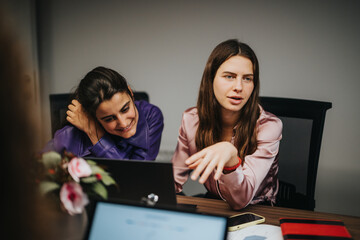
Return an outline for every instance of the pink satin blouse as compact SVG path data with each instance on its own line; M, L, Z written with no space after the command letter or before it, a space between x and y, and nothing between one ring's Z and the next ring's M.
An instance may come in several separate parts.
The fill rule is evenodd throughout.
M211 193L226 201L234 209L240 209L245 207L249 204L254 204L265 201L275 203L275 199L278 189L278 181L277 177L278 169L278 153L280 141L282 137L282 121L274 115L265 111L260 106L261 112L257 124L258 133L257 137L258 145L257 149L253 154L246 156L244 165L239 167L234 171L228 174L223 174L218 181L214 181L214 171L204 184L207 190ZM185 163L186 159L198 151L195 142L195 136L199 120L196 107L192 107L184 112L180 129L176 150L173 156L172 161L174 169L175 186L177 192L182 192L182 186L187 180L189 176L190 170ZM232 143L235 141L233 137Z

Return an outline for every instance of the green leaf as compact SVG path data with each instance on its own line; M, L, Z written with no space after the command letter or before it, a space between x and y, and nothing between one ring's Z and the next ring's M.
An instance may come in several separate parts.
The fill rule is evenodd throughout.
M94 184L93 185L93 191L104 199L107 199L107 192L106 188L100 183L98 182Z
M116 183L113 178L108 175L102 175L102 179L101 179L103 183L107 186L114 184L116 184Z
M99 173L102 174L105 172L103 169L95 165L94 167L94 165L90 165L90 167L92 171L93 174Z
M47 152L42 155L42 161L45 167L47 168L51 168L57 166L61 161L61 155L59 153L52 151L48 152Z
M61 187L60 186L60 185L54 182L46 181L44 181L40 183L40 190L42 194L46 194L47 193L55 190Z
M86 160L89 165L96 165L96 162L91 160Z
M89 183L93 183L98 181L96 177L97 176L92 176L88 177L86 177L79 179L82 181L80 182Z

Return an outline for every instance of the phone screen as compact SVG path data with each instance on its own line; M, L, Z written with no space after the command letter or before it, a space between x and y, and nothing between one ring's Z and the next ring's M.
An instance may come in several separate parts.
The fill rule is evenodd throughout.
M249 213L245 213L247 214L244 214L232 217L229 218L229 227L234 226L235 226L250 222L262 219L262 217Z

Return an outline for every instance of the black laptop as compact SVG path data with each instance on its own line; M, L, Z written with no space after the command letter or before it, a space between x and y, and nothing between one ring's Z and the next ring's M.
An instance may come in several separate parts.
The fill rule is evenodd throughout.
M146 201L154 201L157 205L172 206L177 206L172 163L150 161L128 160L121 160L101 158L86 157L85 159L94 161L105 170L111 174L118 185L108 186L108 199L112 201L120 200L133 201L137 203L146 203Z
M99 201L95 203L95 208L89 221L85 239L145 239L149 240L153 239L160 240L170 239L175 240L185 240L197 239L216 240L225 240L227 235L228 220L226 216L222 216L206 214L202 214L194 212L182 211L178 209L168 208L156 206L152 207L144 205L135 204L134 202L119 202Z

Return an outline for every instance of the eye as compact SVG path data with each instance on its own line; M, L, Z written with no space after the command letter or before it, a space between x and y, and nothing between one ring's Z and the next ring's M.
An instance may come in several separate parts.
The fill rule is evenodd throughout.
M125 113L129 111L130 107L130 101L129 101L124 105L123 106L120 110L119 112L121 113Z
M233 79L235 77L231 75L225 75L224 77L227 79Z
M130 107L128 105L126 106L123 108L122 108L120 112L123 113L129 112L128 111Z
M105 122L108 123L112 122L115 118L114 116L113 116L109 117L106 118L102 120Z
M253 81L253 77L251 76L247 76L242 79L246 82L250 82Z

